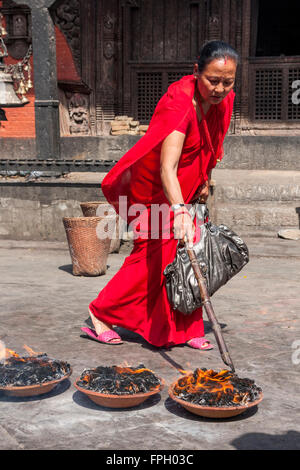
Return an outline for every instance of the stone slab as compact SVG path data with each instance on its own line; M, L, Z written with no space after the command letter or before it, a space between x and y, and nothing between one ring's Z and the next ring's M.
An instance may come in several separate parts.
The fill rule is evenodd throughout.
M225 156L220 164L220 168L259 170L300 170L300 161L299 154L300 136L239 136L229 135L225 138L224 145Z
M212 173L216 183L214 189L214 222L218 223L224 223L239 233L246 233L268 232L275 234L281 229L299 228L300 185L300 171L246 170L233 170L216 168Z
M250 170L259 169L280 170L289 171L300 170L300 160L299 156L300 140L300 136L239 136L229 135L225 138L224 145L225 155L222 161L218 166L225 169L246 169ZM70 159L94 159L119 160L141 137L137 135L124 135L120 136L94 136L72 137L62 137L60 142L61 150L61 158ZM34 139L23 139L3 138L1 140L0 159L12 159L35 158L35 143Z
M85 324L88 305L117 271L130 251L130 245L123 245L120 253L109 255L107 274L96 278L76 277L71 274L69 250L60 245L29 242L2 241L0 245L2 290L0 300L0 339L10 348L22 352L24 343L39 351L45 351L53 357L70 361L74 371L70 381L66 381L44 397L22 399L0 396L0 441L2 450L20 448L29 449L130 450L150 449L156 451L167 449L175 450L300 449L300 429L298 400L300 356L299 352L300 330L299 312L300 294L299 288L300 276L299 242L276 238L271 239L246 239L250 252L250 262L240 273L214 295L212 302L221 325L224 336L239 375L252 378L264 389L264 399L257 409L235 418L224 420L204 419L191 414L170 400L166 389L140 406L130 410L113 410L96 406L73 387L72 383L85 367L119 364L125 361L133 365L142 362L164 378L168 384L181 375L172 364L177 363L185 369L203 367L219 369L223 367L212 332L205 317L206 335L215 346L213 351L196 351L182 345L167 350L154 348L137 335L124 329L118 329L125 343L116 347L99 344L84 337L79 328Z
M244 231L248 226L248 230L260 228L274 231L276 234L281 227L288 228L296 228L299 224L299 218L293 203L287 204L273 204L262 202L254 204L232 203L230 204L218 203L215 210L216 218L215 220L218 224L223 223L235 230L243 227Z
M248 203L267 202L275 202L277 203L291 201L300 205L300 171L291 171L261 170L240 170L220 169L219 166L213 170L213 177L215 181L215 198L217 202L232 202L237 201L240 203L244 201Z

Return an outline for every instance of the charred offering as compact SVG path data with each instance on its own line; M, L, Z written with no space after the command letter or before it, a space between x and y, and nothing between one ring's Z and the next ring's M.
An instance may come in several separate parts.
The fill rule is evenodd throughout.
M45 353L35 356L21 357L13 351L9 351L12 356L7 359L4 364L0 364L0 388L11 387L20 387L41 384L62 378L70 372L70 366L68 363L49 358Z
M121 395L128 394L145 393L159 388L160 384L160 381L151 370L147 369L142 363L137 368L129 367L113 366L109 367L103 366L96 367L95 369L87 369L83 371L77 385L86 389L105 394Z
M173 393L181 399L200 406L222 407L231 406L244 406L258 399L262 391L261 388L256 385L253 380L246 378L241 378L227 370L217 371L204 369L197 369L191 374L179 379L174 386Z

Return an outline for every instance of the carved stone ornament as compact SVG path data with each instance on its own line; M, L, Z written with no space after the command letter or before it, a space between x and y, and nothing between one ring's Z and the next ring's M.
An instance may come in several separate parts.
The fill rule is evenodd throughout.
M108 82L106 82L101 88L100 92L101 98L101 102L105 105L110 105L114 102L115 94L115 88Z
M219 23L219 17L217 16L213 16L209 17L209 23L214 25L218 25Z
M109 60L110 59L112 59L114 55L114 43L110 41L107 41L104 45L104 51L103 53L105 58Z
M80 4L79 0L66 0L62 3L60 3L58 7L53 10L53 15L55 24L56 24L65 36L69 45L71 49L74 60L79 71L80 69Z
M3 11L6 21L7 36L3 37L10 56L17 60L23 59L31 42L31 17L29 8L26 6L20 6L13 2L7 0L3 2Z
M108 30L112 30L114 27L116 20L116 18L115 17L108 14L104 16L103 20L104 28Z
M14 37L19 36L27 36L27 22L26 15L22 14L16 14L14 15L13 16L13 35Z
M90 133L89 120L88 101L88 97L78 93L74 93L69 100L68 108L69 112L70 124L70 134L77 134L86 135Z

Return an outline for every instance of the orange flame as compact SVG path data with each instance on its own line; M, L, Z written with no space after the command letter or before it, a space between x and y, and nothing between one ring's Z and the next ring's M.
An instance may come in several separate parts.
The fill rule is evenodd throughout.
M9 359L10 357L14 357L14 358L23 362L25 362L25 359L21 357L13 350L6 348L5 351L6 354L5 355L6 359Z
M28 360L28 358L19 356L14 350L7 348L5 348L5 358L6 360L10 358L10 357L14 357L16 359L23 362L27 362ZM36 352L28 346L24 344L23 346L24 348L30 356L32 356L33 357L43 353L37 352Z
M131 374L136 374L141 373L145 371L150 372L154 372L146 368L142 368L134 370L130 367L115 366L115 371L118 373L122 374L126 373Z
M12 356L16 361L25 362L32 361L38 363L40 367L41 366L46 366L51 367L54 372L55 368L53 364L47 360L42 360L36 356L37 356L44 353L40 353L36 352L26 345L23 345L24 349L28 352L30 356L26 357L22 357L13 350L6 348L5 351L5 362L7 362Z
M29 355L33 356L37 356L43 353L39 352L36 352L31 348L25 344L24 343L23 347L28 353Z
M90 382L91 376L89 374L85 374L85 375L81 380L88 383Z
M233 374L227 370L222 370L218 373L212 370L203 371L202 369L197 369L194 374L190 374L183 377L178 380L174 388L174 392L177 396L183 391L192 394L203 391L216 395L216 400L218 400L225 394L234 392L234 388L230 380L232 378ZM235 394L233 398L233 402L239 402L246 397L240 397L240 394Z
M191 370L178 369L179 372L183 375L189 375L193 373Z

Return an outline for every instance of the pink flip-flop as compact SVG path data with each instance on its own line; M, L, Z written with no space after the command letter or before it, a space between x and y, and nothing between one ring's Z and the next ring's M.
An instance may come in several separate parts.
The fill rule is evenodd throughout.
M190 347L195 349L206 350L210 350L214 349L214 346L210 344L210 341L208 340L204 337L195 337L197 338L192 338L189 342L185 343ZM208 343L206 346L202 346L206 343Z
M97 335L95 331L87 327L82 327L81 330L91 338L101 343L112 345L116 345L123 344L123 341L122 341L120 336L113 330L108 330L104 332L99 335ZM115 340L114 339L120 340L116 342L115 342L111 340Z

